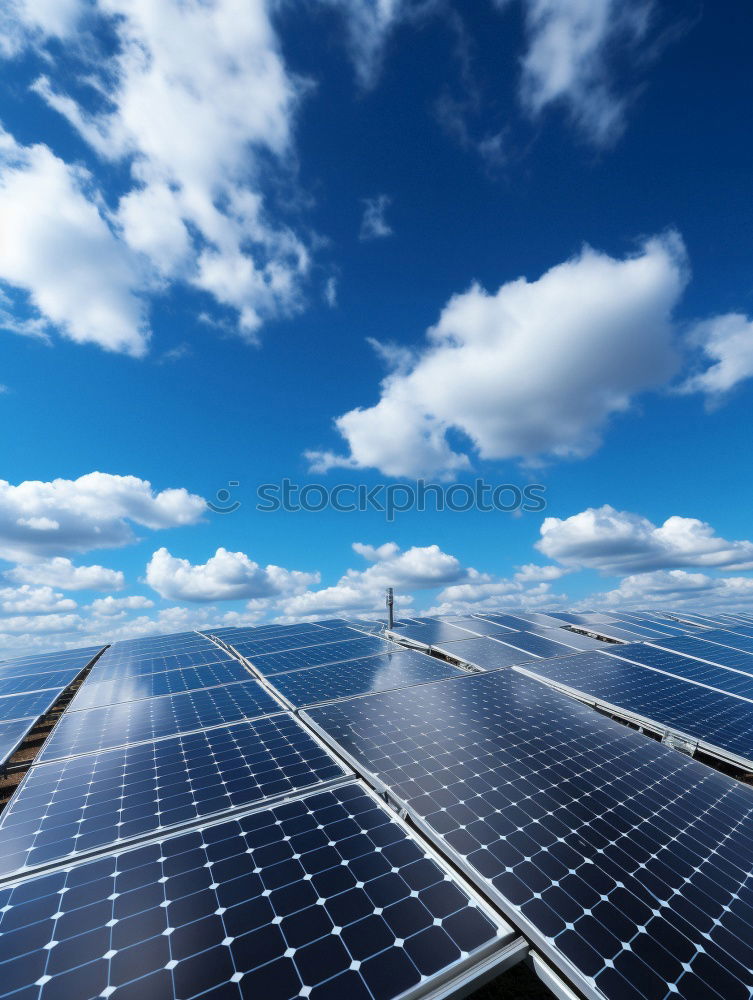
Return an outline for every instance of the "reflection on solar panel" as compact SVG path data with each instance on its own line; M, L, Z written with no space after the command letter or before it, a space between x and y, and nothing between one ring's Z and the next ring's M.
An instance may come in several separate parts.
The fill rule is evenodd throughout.
M713 642L748 652L753 652L753 639L721 629L715 629L703 633L704 640Z
M85 711L64 713L38 759L48 761L149 740L246 718L250 719L280 711L281 707L254 679L222 687L212 688L181 694L165 696Z
M323 665L353 659L399 648L394 644L377 637L356 637L355 632L352 640L334 642L312 647L280 653L273 653L257 656L249 656L249 660L257 671L265 676L271 676L281 672Z
M491 636L500 635L510 630L496 623L489 622L476 618L467 617L454 619L451 624L456 627L468 630L475 635L486 635ZM468 636L463 637L468 639Z
M127 676L119 680L98 681L95 674L81 688L72 703L69 710L74 711L123 702L221 685L250 678L248 670L236 661L230 660L224 663L218 663L145 675Z
M53 689L61 690L69 685L76 677L80 671L78 668L70 670L59 670L22 676L0 677L0 697L27 692L52 690Z
M619 657L668 673L686 680L744 698L753 700L753 677L721 667L703 663L698 660L658 648L641 644L631 644L619 647Z
M46 713L58 697L57 690L47 690L8 696L0 698L0 722L10 721L16 719L37 718Z
M561 656L573 651L566 643L564 639L560 642L529 632L509 632L503 637L499 637L498 641L503 642L515 648L529 652L541 657Z
M468 632L448 623L437 621L401 626L395 626L392 634L401 639L416 643L426 647L437 645L442 642L466 639L470 637Z
M121 678L128 676L137 677L221 662L231 663L233 659L229 654L215 646L210 649L155 657L139 660L115 660L108 657L107 652L96 665L91 676L98 681Z
M321 706L305 713L323 734L393 796L420 825L588 996L620 1000L677 997L710 1000L743 1000L753 993L753 842L750 837L753 790L604 717L510 670Z
M559 629L541 626L532 626L530 631L557 642L561 642L566 645L575 649L583 650L592 649L605 649L605 642L595 637L571 631L567 629Z
M531 623L522 618L507 614L490 613L483 615L483 619L503 626L515 630L526 630ZM554 621L550 624L560 624Z
M335 699L366 694L376 691L425 683L452 676L464 676L464 671L418 652L405 650L401 652L378 655L310 669L277 674L270 680L277 691L295 708Z
M466 662L484 670L493 670L519 663L524 663L536 658L533 654L527 653L502 644L489 637L480 637L448 643L439 643L433 648L460 661Z
M683 734L704 745L710 752L748 764L753 758L753 707L748 702L659 673L600 652L586 652L567 657L533 661L518 669L538 678L558 684L622 711L653 723L659 728L666 728Z
M31 728L29 720L21 720L10 722L0 722L0 766L6 763L24 739Z
M321 629L316 636L307 635L299 636L280 636L270 639L250 640L246 642L236 641L228 643L243 656L250 658L258 655L302 648L313 648L326 642L330 642L349 639L358 634L352 630L348 630L341 633L334 630L325 631Z
M26 776L0 822L0 876L6 876L24 867L35 867L66 858L72 854L103 848L234 808L248 807L263 799L290 794L317 783L345 777L346 772L288 713L205 731L35 766Z
M753 675L753 654L731 648L718 645L693 636L656 640L653 644L685 655L692 656Z
M463 968L511 940L512 931L448 877L446 872L375 799L354 784L334 790L34 878L0 892L0 931L3 935L3 987L45 1000L116 995L125 998L205 996L270 1000L300 996L386 1000L424 982L427 992L436 974Z

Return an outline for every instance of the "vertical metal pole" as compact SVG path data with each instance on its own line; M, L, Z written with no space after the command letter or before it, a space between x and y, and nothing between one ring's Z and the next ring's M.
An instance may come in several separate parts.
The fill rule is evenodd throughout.
M388 627L390 631L393 629L393 618L394 596L394 592L392 587L388 587L386 594L386 604L388 612Z

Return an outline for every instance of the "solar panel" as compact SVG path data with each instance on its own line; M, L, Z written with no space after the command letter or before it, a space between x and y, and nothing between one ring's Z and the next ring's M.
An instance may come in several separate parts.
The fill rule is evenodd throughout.
M438 651L484 670L494 670L517 663L523 663L535 658L532 654L521 651L500 643L489 637L479 637L448 643L441 643L432 648Z
M747 652L753 652L753 639L721 629L714 629L703 633L704 640L713 642Z
M16 719L37 718L46 713L59 696L56 689L0 697L0 722L12 721Z
M26 659L20 660L10 660L0 666L0 679L7 679L13 677L22 677L38 675L52 671L75 669L77 673L85 668L99 649L90 656L88 652L80 656L67 657L60 659L54 659L46 658L38 662Z
M241 664L233 659L225 662L118 679L114 680L98 681L91 675L74 698L68 710L74 711L123 702L128 702L167 694L200 689L248 679L250 672Z
M572 691L654 724L657 728L668 729L685 734L717 755L733 758L747 766L753 758L753 707L748 702L659 673L594 650L566 657L533 661L515 669L524 671L537 678L564 686Z
M753 987L753 842L750 837L753 790L512 671L501 671L312 708L305 716L400 806L515 921L534 942L588 997L612 1000L659 1000L663 998L726 1000L749 998Z
M694 636L684 636L675 638L655 640L653 644L685 655L692 656L753 675L753 654L708 642Z
M351 630L340 633L333 630L320 630L315 637L309 635L303 636L281 636L269 639L242 642L234 641L229 644L242 655L252 659L254 655L258 655L302 648L312 648L325 643L346 639L359 634Z
M265 676L271 676L281 672L318 666L348 660L392 650L399 649L397 645L377 637L362 637L346 641L335 642L282 653L272 653L248 658L255 669Z
M465 617L467 618L456 619L451 622L453 626L467 630L477 635L495 636L509 631L509 629L499 625L500 624L485 621L477 618Z
M526 630L532 623L520 617L502 613L483 613L483 619L496 623L513 630ZM557 622L553 621L549 624L560 624Z
M63 670L23 676L17 676L5 678L0 678L0 698L8 695L51 690L62 690L74 681L80 670L75 669L67 671Z
M460 640L469 638L468 632L448 623L439 620L403 626L395 626L391 633L402 640L407 640L428 647L447 641Z
M278 1000L309 995L317 999L387 1000L418 986L428 993L439 975L456 974L512 942L512 931L475 898L367 792L354 784L330 791L26 880L11 888L0 889L0 932L3 936L2 981L5 989L44 1000L116 995L125 999L156 997Z
M619 647L619 657L668 673L693 683L700 684L753 701L753 676L743 674L718 666L711 665L673 652L642 644L631 644Z
M270 682L279 693L295 708L335 699L367 694L376 691L425 683L452 676L464 676L464 671L421 653L409 650L396 652L309 669L277 674Z
M281 710L281 706L253 679L227 686L174 695L169 695L85 711L64 713L44 747L38 761L48 761L149 740L230 722L268 715Z
M26 719L9 722L0 722L0 766L4 765L23 741L34 724L35 720Z
M537 656L544 657L560 656L572 651L564 641L555 641L535 633L521 631L506 633L504 637L499 636L497 640L520 650L532 653Z
M564 628L554 628L542 626L531 626L529 631L578 650L597 649L605 649L604 641L589 635L571 631Z
M28 772L0 819L0 877L70 858L74 854L105 848L235 808L247 808L264 799L282 797L320 783L344 778L347 772L326 752L290 714L284 713L275 716L35 766Z
M142 676L219 662L230 663L234 661L230 655L216 646L207 649L149 658L141 660L117 660L108 658L106 653L97 663L90 676L99 680L132 676Z
M28 672L33 672L40 668L47 669L56 669L49 664L66 663L73 661L81 661L83 666L90 661L102 648L102 646L96 646L38 654L31 654L24 656L11 658L0 662L0 672L13 667L21 666L28 668Z

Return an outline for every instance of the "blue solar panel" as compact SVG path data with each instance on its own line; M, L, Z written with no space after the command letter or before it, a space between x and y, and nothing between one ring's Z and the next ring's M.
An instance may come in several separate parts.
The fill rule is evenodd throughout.
M165 696L85 711L64 713L43 749L39 761L48 761L149 740L230 722L268 715L281 710L281 706L253 679L223 687L205 689L194 692Z
M469 663L484 670L493 670L519 663L524 663L535 658L532 654L502 644L489 637L478 637L454 642L437 644L434 648L438 651L462 661Z
M753 705L740 699L653 671L606 654L593 651L555 659L533 661L520 668L539 678L559 684L592 698L652 721L659 726L681 732L712 747L747 761L753 759Z
M510 670L316 707L306 714L345 755L355 760L443 848L585 994L609 1000L743 1000L753 994L753 790Z
M502 634L511 630L494 623L485 621L477 618L466 617L453 619L451 623L453 626L467 630L477 635L482 635L493 636Z
M29 718L37 718L46 713L58 697L58 691L54 689L0 697L0 722Z
M676 638L655 640L655 644L667 649L683 654L696 657L753 675L753 654L708 642L694 636L686 636Z
M403 626L395 626L392 631L396 637L426 646L438 645L443 642L470 638L468 632L449 623L436 620Z
M320 794L26 880L13 888L0 889L0 930L3 946L0 974L6 992L42 1000L80 1000L113 994L120 1000L210 997L214 1000L286 1000L309 995L316 1000L389 1000L422 983L428 992L436 976L464 968L511 940L511 929L476 902L376 800L355 784Z
M539 634L525 631L506 633L504 637L500 635L497 640L513 647L541 657L548 657L565 655L572 650L566 644L564 638L561 642L544 637Z
M39 658L22 658L9 660L0 665L0 678L4 679L16 676L31 676L52 671L75 669L77 673L84 669L101 647L98 647L93 653L86 651L78 655L67 655Z
M345 777L346 771L287 713L243 723L35 766L27 773L0 820L0 876L70 858L72 854L117 846L125 841L236 808L246 808L266 798L284 796L319 783Z
M277 674L270 680L275 688L295 708L330 700L366 694L377 691L425 683L452 676L464 676L464 671L418 652L404 650L310 669Z
M496 623L513 630L526 630L531 623L523 618L501 613L483 614L483 619Z
M237 661L230 660L226 662L173 670L152 674L130 676L98 682L92 674L79 690L68 710L74 711L123 702L215 686L250 678L248 670Z
M743 674L718 666L714 666L673 652L642 644L630 644L619 648L620 657L669 673L680 678L710 687L751 700L753 696L753 676Z
M4 678L0 678L0 696L50 690L62 690L74 681L80 670L76 669L71 670L58 670L49 672Z
M265 676L271 676L281 672L318 666L353 659L399 648L395 644L376 637L359 637L354 634L353 640L335 642L282 653L274 653L257 656L249 656L249 660L257 671Z
M8 722L0 722L0 766L4 765L23 741L29 731L33 727L35 720L26 720Z
M251 658L255 656L295 649L306 648L311 648L330 642L350 639L359 634L350 629L341 633L331 630L321 630L316 635L280 636L269 639L263 639L244 641L228 641L230 645L242 655Z
M749 638L723 629L715 629L701 633L704 640L727 646L748 652L753 652L753 638Z
M136 660L130 660L109 658L106 653L93 669L90 676L92 680L102 680L127 676L142 676L219 662L231 663L234 659L222 649L214 647L188 652Z

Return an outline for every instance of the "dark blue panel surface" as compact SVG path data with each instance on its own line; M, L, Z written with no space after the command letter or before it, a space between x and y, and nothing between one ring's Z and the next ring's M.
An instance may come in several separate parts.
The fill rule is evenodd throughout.
M178 733L271 714L282 708L254 679L227 686L168 696L77 712L65 712L43 749L38 760L47 761L173 735Z
M353 639L328 643L319 646L257 656L247 656L257 671L265 676L270 676L283 672L354 659L399 648L396 644L376 637L359 636L353 632Z
M566 686L591 697L653 721L660 726L676 730L747 760L753 759L753 705L745 701L662 674L599 652L585 652L570 657L533 661L521 668L537 676Z
M485 670L493 670L519 663L524 663L536 658L531 654L502 644L489 637L478 637L455 642L436 644L436 649L458 659L463 660Z
M402 626L394 625L393 634L403 639L422 644L426 646L438 645L443 642L470 638L468 632L448 623L437 620Z
M74 669L72 670L59 670L22 676L0 677L0 697L8 695L39 691L57 690L61 691L74 681L80 670Z
M22 742L33 725L35 720L20 720L22 721L4 722L0 722L0 766L4 764Z
M249 678L249 672L239 661L229 660L225 662L141 675L128 676L117 679L98 681L96 675L91 675L79 690L67 711L75 711L106 705L215 686Z
M745 636L722 629L716 629L703 632L703 636L704 640L713 642L724 645L744 651L753 652L753 639Z
M496 623L489 622L478 618L466 617L464 618L456 618L450 623L455 627L464 629L476 635L486 636L493 636L503 634L511 630Z
M630 644L619 647L619 656L690 681L753 700L753 676L739 673L721 666L713 666L677 653L642 644Z
M119 678L126 676L142 676L219 662L229 663L234 660L229 654L215 646L210 648L162 656L151 656L145 659L133 660L108 658L106 653L97 663L90 674L91 681L96 681Z
M590 995L616 1000L749 1000L753 987L753 790L510 670L316 707L307 714L339 747L384 784L443 849L453 854L480 886L524 926L537 945Z
M7 995L42 1000L88 1000L113 994L117 1000L221 1000L289 1000L310 995L315 1000L388 1000L460 963L463 958L511 935L471 898L377 802L355 784L327 792L41 876L0 891L1 979Z
M280 636L268 639L259 639L244 641L237 640L233 641L227 640L231 646L244 656L251 659L255 656L295 649L312 648L327 643L350 639L359 634L353 630L336 631L320 629L315 635L309 634L294 636Z
M37 718L44 714L58 698L58 691L54 689L0 697L0 722L10 721L16 719Z
M25 777L0 820L0 875L5 876L24 867L45 865L76 853L107 847L232 808L248 807L267 797L284 795L346 775L344 769L287 713L258 720L35 766Z
M669 650L695 657L753 675L753 654L707 641L701 638L692 636L655 640L655 644Z
M270 682L296 708L325 701L429 682L452 676L464 676L465 671L419 652L405 650L308 669L275 675Z
M549 657L565 655L572 650L564 642L560 642L544 637L539 634L525 631L507 633L504 637L499 636L498 640L516 648L541 657Z
M91 653L87 651L80 655L65 655L34 659L25 658L9 660L0 665L0 678L4 679L16 676L29 676L62 670L75 669L77 673L84 669L100 648Z

